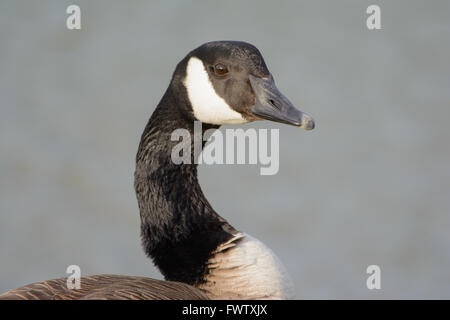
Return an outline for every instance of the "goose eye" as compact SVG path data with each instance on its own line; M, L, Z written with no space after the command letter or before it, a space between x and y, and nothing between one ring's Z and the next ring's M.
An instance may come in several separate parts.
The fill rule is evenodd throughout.
M220 64L216 64L214 68L215 73L219 75L224 75L229 72L228 71L227 67L225 65L218 63Z

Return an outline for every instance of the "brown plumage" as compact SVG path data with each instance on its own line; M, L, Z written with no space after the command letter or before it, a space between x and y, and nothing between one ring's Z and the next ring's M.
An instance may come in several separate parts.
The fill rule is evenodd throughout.
M67 289L67 278L60 278L31 284L5 293L0 295L0 300L91 300L89 299L109 300L204 300L209 298L202 291L189 285L178 282L158 280L142 277L115 275L96 275L92 276L81 277L81 289Z

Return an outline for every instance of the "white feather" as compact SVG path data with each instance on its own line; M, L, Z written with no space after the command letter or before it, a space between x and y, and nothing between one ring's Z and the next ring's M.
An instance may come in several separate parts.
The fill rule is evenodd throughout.
M187 65L186 76L183 82L187 90L189 100L192 106L194 115L197 120L207 123L220 125L221 124L235 124L249 122L241 116L241 114L235 111L226 103L224 99L217 94L210 80L207 72L202 61L195 57L191 57Z
M272 251L260 241L244 233L240 233L228 242L221 245L215 252L208 262L209 273L206 277L206 283L197 286L206 291L209 297L213 299L294 299L294 291L292 282L285 268Z

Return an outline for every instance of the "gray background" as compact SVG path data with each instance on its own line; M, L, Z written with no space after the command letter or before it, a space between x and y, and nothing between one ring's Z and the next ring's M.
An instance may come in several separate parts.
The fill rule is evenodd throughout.
M68 265L79 264L83 275L109 273L162 277L140 248L138 211L133 186L134 157L142 130L167 86L176 63L190 50L207 41L225 39L249 41L260 49L281 90L292 102L315 118L318 127L310 132L284 125L261 122L240 127L280 128L280 172L274 176L259 176L259 167L248 165L221 165L200 167L200 180L204 191L214 208L238 228L258 238L274 250L287 267L295 282L297 298L450 298L450 169L450 108L450 25L448 1L306 1L287 2L267 1L37 1L1 0L0 8L0 292L33 282L63 276ZM73 3L80 5L82 12L82 31L70 31L65 28L66 7ZM382 31L369 31L365 25L367 5L380 4L382 12ZM366 289L366 266L376 264L382 268L382 290Z

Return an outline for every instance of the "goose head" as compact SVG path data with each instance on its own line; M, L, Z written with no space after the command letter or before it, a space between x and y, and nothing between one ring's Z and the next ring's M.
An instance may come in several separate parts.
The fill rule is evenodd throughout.
M182 82L190 109L189 112L194 119L206 123L215 125L244 123L259 120L268 120L296 126L309 130L315 127L314 121L310 116L296 108L277 88L273 76L269 71L259 50L251 44L237 41L216 41L206 43L192 51L177 66L173 79Z

